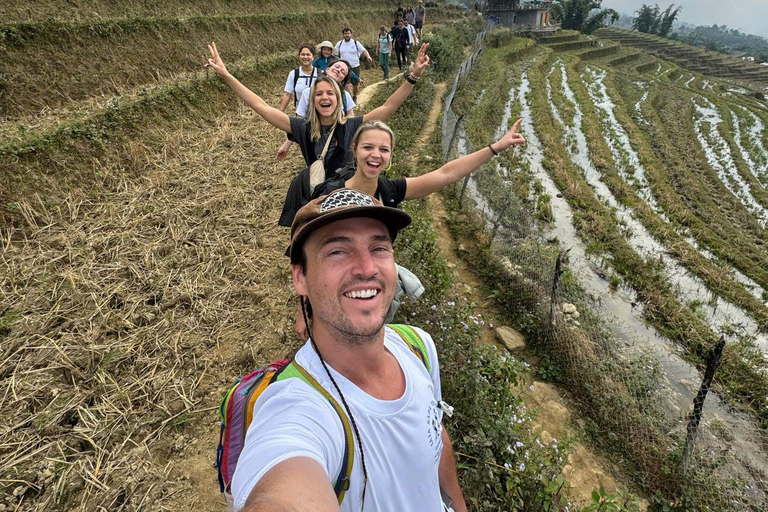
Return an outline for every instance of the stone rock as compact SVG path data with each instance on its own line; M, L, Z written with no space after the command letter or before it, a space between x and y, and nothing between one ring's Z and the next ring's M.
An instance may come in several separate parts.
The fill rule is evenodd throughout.
M466 252L466 248L465 248L464 244L459 244L458 249L458 251L462 252Z
M571 315L577 312L576 306L573 304L569 303L566 303L562 304L561 309L564 314Z
M456 268L457 265L455 263L451 262L447 262L447 264L446 264L449 269L453 269Z
M580 314L578 310L574 310L574 311L571 315L572 318L574 319L578 319L580 316Z
M546 445L551 445L553 440L553 436L547 431L546 430L542 430L540 436L541 442Z
M500 326L495 329L497 337L510 352L525 350L525 339L522 334L511 328L506 326Z

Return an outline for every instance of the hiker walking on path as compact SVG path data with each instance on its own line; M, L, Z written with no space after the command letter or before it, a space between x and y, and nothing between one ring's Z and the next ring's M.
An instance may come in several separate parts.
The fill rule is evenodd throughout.
M418 45L419 39L418 41L417 32L414 26L408 22L407 18L404 22L404 28L409 31L410 39L410 44L411 48L408 49L414 48L414 45Z
M313 66L314 48L310 43L305 43L299 46L299 58L300 66L289 73L279 107L280 111L285 112L292 95L294 99L294 109L298 104L298 100L305 89L310 89L319 74L319 69Z
M312 66L324 71L332 62L339 58L333 54L334 48L330 41L327 40L322 42L318 46L319 56L312 62Z
M231 482L235 508L244 512L263 510L323 510L397 512L408 510L444 511L441 489L453 503L455 512L467 511L457 476L452 442L442 422L444 411L451 411L442 399L438 357L434 342L427 332L408 326L385 326L383 319L394 294L395 268L392 241L411 220L405 212L390 208L357 191L341 190L308 203L297 215L293 225L290 252L294 288L301 297L303 313L311 320L310 338L293 358L308 377L272 381L255 402L252 421ZM343 479L342 492L336 492L332 482ZM352 459L348 479L339 475ZM318 391L318 386L331 396L330 400Z
M398 20L400 19L404 19L406 16L406 11L402 3L398 2L398 7L394 14L394 24L396 25Z
M394 41L394 45L397 58L398 67L401 72L403 71L403 67L407 65L407 52L411 43L410 32L405 27L404 22L401 18L398 22L396 27L392 29L391 34Z
M405 18L408 22L409 24L413 25L415 22L415 12L410 4L406 6L406 14Z
M210 43L209 48L211 57L204 66L214 69L239 98L269 123L281 130L292 134L301 148L306 163L308 167L318 160L318 155L326 154L322 160L326 174L326 179L336 175L336 170L352 166L353 156L350 147L355 131L365 120L387 120L407 97L429 64L429 58L426 53L429 44L422 45L416 62L410 74L403 83L383 104L362 116L344 117L342 110L341 92L335 80L328 77L319 77L310 92L312 104L307 118L291 117L267 104L261 97L251 91L228 72L217 50L215 43ZM279 224L289 226L297 210L308 202L311 192L307 183L294 179L289 190Z
M345 86L349 81L350 68L349 63L334 57L333 63L326 68L325 75L329 76L335 80L339 86L342 96L342 110L347 117L354 115L354 110L355 104L350 93L346 91ZM303 91L296 107L296 117L306 117L309 110L311 88ZM293 137L289 136L277 152L277 160L281 161L287 156L294 141Z
M351 82L353 89L352 97L355 102L358 93L360 81L360 57L365 57L369 63L373 60L368 52L360 42L352 38L352 32L350 28L344 28L342 32L343 39L337 42L336 47L336 52L340 58L349 62L352 67L351 72L353 73Z
M383 80L389 80L389 67L390 57L392 52L393 40L392 36L387 31L387 29L383 24L380 28L380 32L378 36L378 46L376 50L378 57L380 66L384 73Z
M423 0L419 0L418 5L415 11L415 26L419 38L423 37L422 36L422 27L426 20L426 8L424 7Z

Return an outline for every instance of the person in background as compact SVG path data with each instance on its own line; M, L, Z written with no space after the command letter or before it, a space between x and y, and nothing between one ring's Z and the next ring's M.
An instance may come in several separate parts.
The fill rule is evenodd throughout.
M327 75L334 79L339 86L342 96L342 110L347 117L354 115L354 110L355 104L350 94L345 88L350 79L350 66L348 62L338 59L334 57L334 59L324 72L321 72L321 76ZM311 88L303 91L296 107L296 116L301 117L306 117L309 111ZM290 135L277 152L277 160L282 161L288 154L293 143L293 137Z
M398 66L400 71L403 72L403 66L407 66L407 53L411 42L410 33L405 27L403 19L399 19L396 27L392 29L391 35L394 41L394 46L397 58Z
M321 54L312 62L312 66L324 71L337 57L333 55L334 47L330 41L326 40L318 45L318 50Z
M378 46L375 51L378 55L380 66L384 73L383 80L389 80L389 62L392 51L393 42L393 38L384 25L380 26L380 32L378 36Z
M371 56L361 43L352 38L352 33L351 29L347 27L342 30L343 39L337 42L335 49L340 58L349 62L352 67L352 79L351 81L353 90L352 95L353 101L357 101L356 99L359 88L360 81L360 57L365 57L369 62L373 62Z
M406 12L401 2L398 2L398 7L394 14L394 24L396 25L398 20L400 19L404 19L406 15Z
M406 14L405 18L411 26L415 23L415 12L410 4L406 6Z
M277 108L284 113L292 96L294 99L294 109L298 104L298 100L304 90L310 88L318 76L319 70L313 66L314 48L310 43L304 43L299 46L299 58L300 66L289 73L279 107Z
M426 10L424 6L423 0L419 0L418 5L415 11L415 27L417 31L418 37L421 38L422 36L422 27L425 22L426 14Z
M413 49L418 45L419 41L417 36L417 32L414 26L409 23L407 19L404 19L404 26L407 31L408 30L410 38L410 45L409 50Z

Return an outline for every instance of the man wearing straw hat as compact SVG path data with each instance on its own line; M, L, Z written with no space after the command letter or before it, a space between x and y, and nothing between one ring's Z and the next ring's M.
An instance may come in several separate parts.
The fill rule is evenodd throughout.
M290 254L294 287L300 296L305 317L312 319L310 338L293 359L342 404L354 432L355 450L351 474L343 497L337 498L331 481L339 474L345 445L344 425L328 400L300 379L288 379L270 384L254 405L254 414L232 483L235 506L245 512L267 510L418 511L467 510L458 482L451 441L440 420L448 407L441 399L438 359L434 343L427 333L414 328L424 345L426 362L422 362L393 329L384 325L384 318L394 294L396 274L392 244L399 230L409 225L411 216L397 209L385 207L377 200L353 189L340 189L312 201L298 212L292 225ZM440 491L453 501L453 509L448 509Z

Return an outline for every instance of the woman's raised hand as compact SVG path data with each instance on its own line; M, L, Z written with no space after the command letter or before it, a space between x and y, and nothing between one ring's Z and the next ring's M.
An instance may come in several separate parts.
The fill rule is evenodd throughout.
M516 132L523 119L519 118L512 127L495 145L497 151L502 151L508 149L506 148L517 146L526 143L525 139L522 134Z
M412 69L412 73L416 78L420 77L426 68L430 63L429 57L426 53L430 43L425 43L420 46L417 58Z
M214 41L208 46L211 56L208 60L204 65L204 68L212 68L221 76L226 76L228 72L218 52Z

